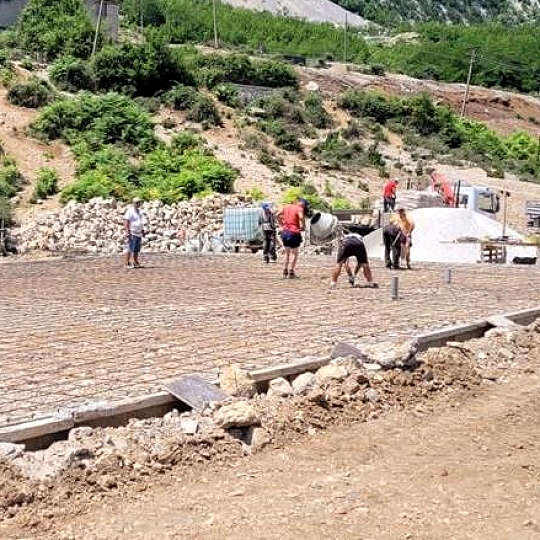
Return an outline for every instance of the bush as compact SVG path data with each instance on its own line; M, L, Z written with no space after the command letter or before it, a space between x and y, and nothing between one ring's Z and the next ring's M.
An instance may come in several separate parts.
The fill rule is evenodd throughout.
M247 194L252 200L257 201L261 201L265 199L265 194L259 187L255 186L249 190L248 189Z
M259 162L267 167L274 172L278 172L284 164L283 158L276 156L272 155L267 149L263 149L258 153L257 158Z
M393 98L387 98L380 94L355 90L351 90L342 94L338 100L338 105L347 110L352 114L359 117L366 117L371 118L383 124L389 120L395 118L398 114L400 110L399 101Z
M323 129L331 127L332 123L332 119L325 109L321 97L314 92L310 92L304 103L306 120L318 129Z
M8 199L14 196L24 183L24 178L13 161L5 158L0 168L0 198L4 198Z
M273 138L276 145L285 150L289 151L298 152L302 151L302 146L297 133L294 129L279 120L274 120L270 121L261 122L261 128Z
M112 179L101 171L97 170L92 170L84 174L74 183L65 188L61 194L61 201L64 203L72 199L81 202L86 202L95 197L110 198L116 198L122 200L127 200L131 199L133 192L131 186L116 179Z
M50 76L51 80L59 89L70 92L75 92L81 90L90 90L93 86L90 69L88 65L84 60L78 59L72 56L63 56L52 65L50 72Z
M39 199L44 199L58 192L58 187L59 177L58 173L55 169L47 168L40 168L37 172L37 182L31 199L34 203Z
M222 122L219 114L211 98L200 94L197 99L189 109L186 116L188 120L201 123L205 125L214 126L221 126Z
M94 26L85 7L83 0L30 0L24 9L19 20L17 37L19 46L29 52L41 54L48 59L53 59L61 54L66 54L84 58L89 56L92 49L94 34Z
M283 195L281 201L284 204L289 204L295 201L300 197L306 199L308 202L311 209L318 210L326 211L330 209L327 204L323 201L317 193L307 193L303 187L292 187L287 189Z
M108 46L95 55L92 61L91 66L96 88L103 91L113 91L130 95L151 96L170 89L176 84L194 85L194 79L181 63L173 58L170 48L160 43L149 42L144 45L125 43L119 46Z
M32 131L38 136L47 140L63 139L70 144L75 144L83 141L96 147L108 144L121 144L131 146L141 151L145 151L154 147L156 143L153 124L149 115L130 98L112 93L101 96L95 96L83 93L76 99L64 100L55 102L45 108L40 116L31 126Z
M192 87L181 85L177 85L164 95L164 102L176 110L185 111L192 107L198 99L200 95L196 89Z
M240 106L240 101L238 89L234 85L226 83L222 83L217 86L214 91L218 100L223 103L229 106L234 108Z
M316 159L327 163L329 167L337 169L347 165L356 164L362 164L365 162L363 149L360 143L355 142L351 144L340 136L339 132L332 132L324 140L316 145L312 150L312 154Z
M354 208L351 202L347 199L342 197L337 197L332 201L331 206L332 210L344 209L342 210Z
M49 84L45 81L33 76L28 79L28 82L16 84L10 88L7 94L8 101L17 106L29 108L38 108L46 105L54 99L54 93Z

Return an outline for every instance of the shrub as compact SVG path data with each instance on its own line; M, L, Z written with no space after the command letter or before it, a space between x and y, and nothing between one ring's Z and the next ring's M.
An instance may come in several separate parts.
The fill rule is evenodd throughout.
M214 103L210 97L204 95L200 95L189 109L186 116L188 120L201 123L205 125L216 126L221 126L222 122L219 113L216 108Z
M37 199L44 199L58 192L58 187L59 177L58 173L55 169L47 168L40 168L37 172L37 182L32 197L32 201L37 201Z
M78 59L72 56L63 56L56 61L52 66L50 72L51 81L60 89L65 91L74 92L81 90L90 90L93 86L90 69L88 65L84 60Z
M272 120L270 121L261 122L261 128L273 138L276 145L288 151L299 152L303 149L297 133L294 129L279 120Z
M252 200L256 201L260 201L265 199L265 194L259 187L255 186L249 190L248 189L247 194Z
M284 164L283 159L277 156L272 155L267 149L263 149L258 153L257 158L259 162L267 167L274 172L278 172Z
M4 198L8 199L14 196L24 183L24 178L13 161L6 157L0 167L0 198Z
M313 156L320 161L326 162L330 167L338 169L344 166L355 163L360 164L365 161L363 147L357 142L351 144L340 136L339 132L332 132L324 140L316 145L312 150Z
M47 140L63 139L71 145L83 141L95 146L117 143L134 147L139 150L145 151L154 147L156 143L153 124L149 115L130 98L113 93L97 96L82 93L77 99L63 100L55 102L45 108L40 116L31 126L32 131L38 136Z
M94 56L91 65L96 88L103 91L114 91L131 95L148 96L153 96L160 92L168 90L176 84L194 85L194 80L190 73L185 69L182 63L174 59L169 48L161 43L149 42L143 45L125 43L119 46L107 46Z
M25 83L14 84L9 90L7 94L7 99L13 104L17 106L29 108L38 108L48 104L54 99L54 93L49 84L45 81L33 76Z
M85 173L74 183L64 189L61 194L61 201L65 203L72 199L81 202L86 202L95 197L110 198L112 197L123 200L129 200L132 196L133 191L131 186L116 179L112 179L100 170L93 170Z
M400 110L399 101L393 98L387 98L380 94L355 90L351 90L343 93L338 100L338 105L347 110L356 116L372 118L378 122L383 123L396 117Z
M338 197L333 200L331 204L331 208L334 210L345 209L349 209L353 208L353 206L351 202L347 199L343 197Z
M199 92L194 88L182 85L177 85L164 95L164 102L176 110L185 111L192 107L199 97Z
M215 91L216 96L219 101L229 106L234 108L240 106L240 101L238 89L234 85L226 83L223 83L216 86Z
M92 49L94 34L94 27L82 0L30 0L24 9L19 20L17 37L19 46L29 52L41 54L51 60L61 54L67 54L83 58L89 56Z
M305 108L305 116L307 121L317 128L320 129L331 127L332 123L332 119L325 109L321 97L314 92L311 92L305 100L304 104Z
M299 198L299 197L304 198L308 201L310 208L316 210L320 210L327 211L329 208L327 204L322 200L318 194L314 193L306 193L305 189L301 187L292 187L287 189L283 195L281 201L284 204L289 204L293 202Z

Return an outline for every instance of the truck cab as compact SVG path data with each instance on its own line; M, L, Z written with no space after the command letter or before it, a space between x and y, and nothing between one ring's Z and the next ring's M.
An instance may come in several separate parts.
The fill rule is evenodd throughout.
M478 212L491 218L496 220L496 216L500 209L500 200L499 195L490 188L478 186L460 186L458 193L458 208L466 208Z

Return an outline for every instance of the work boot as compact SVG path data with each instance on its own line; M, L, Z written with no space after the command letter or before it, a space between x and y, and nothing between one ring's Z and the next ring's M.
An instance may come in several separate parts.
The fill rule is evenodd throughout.
M267 256L264 257L264 262L268 264L269 262L269 257Z
M289 279L294 279L298 277L295 273L295 271L293 270L289 270L288 275Z
M283 276L284 278L288 278L289 276L289 274L288 269L284 269L283 272Z

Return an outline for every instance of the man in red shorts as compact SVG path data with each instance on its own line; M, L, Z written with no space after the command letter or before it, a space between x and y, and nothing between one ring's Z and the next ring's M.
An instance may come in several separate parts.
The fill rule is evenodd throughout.
M308 206L307 200L299 197L294 203L286 205L279 211L277 217L282 230L281 236L283 245L285 250L283 277L292 279L297 277L295 272L298 256L298 250L302 242L302 233L305 229L305 216Z
M331 284L331 288L335 288L343 267L344 267L348 276L349 283L354 287L356 278L358 275L361 268L366 282L366 287L373 288L378 288L378 284L372 281L372 273L369 265L367 252L362 237L358 234L352 233L344 235L337 256L337 263L335 267L332 271ZM350 257L355 257L357 261L356 267L353 273L348 261Z

